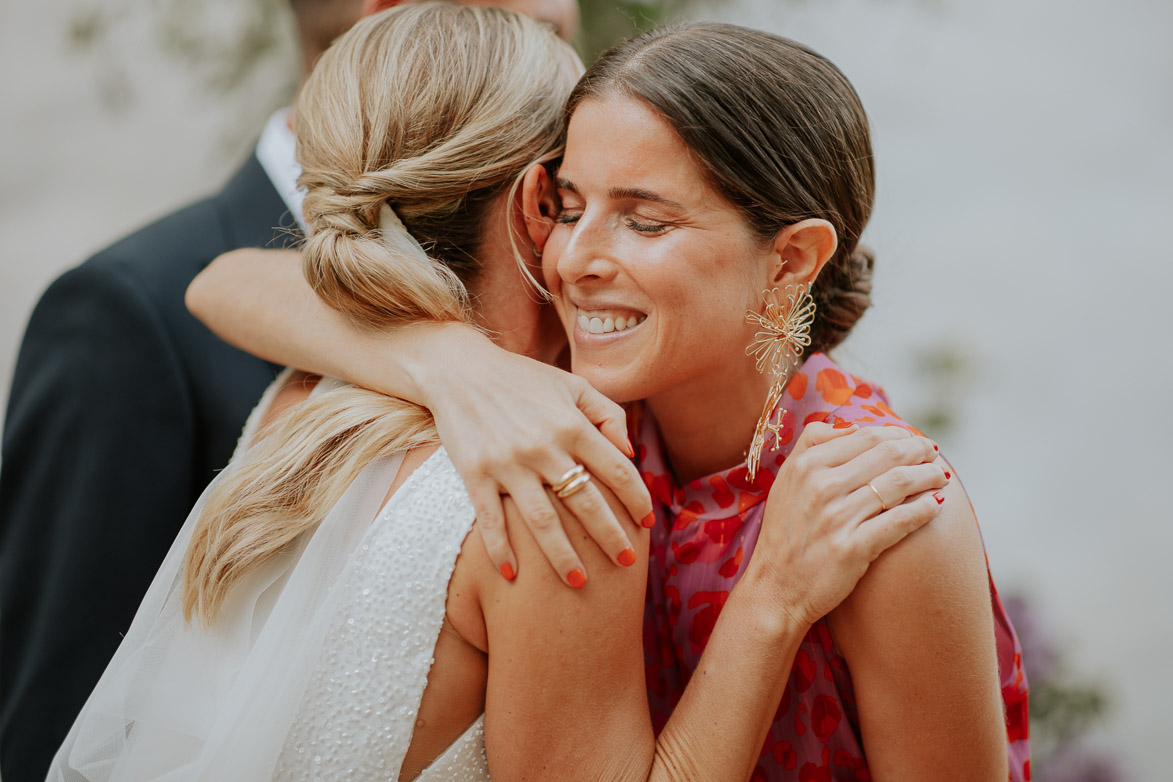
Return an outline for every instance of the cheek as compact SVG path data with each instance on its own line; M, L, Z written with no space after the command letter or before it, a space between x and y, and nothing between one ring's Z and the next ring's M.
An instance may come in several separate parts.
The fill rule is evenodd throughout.
M741 274L729 273L734 260L729 266L696 264L688 274L674 275L670 284L659 285L657 294L653 298L658 316L658 344L672 353L671 360L692 366L699 371L713 371L714 364L722 364L726 361L739 361L752 338L754 329L746 320L746 313L761 299L755 283Z
M541 262L541 280L548 291L556 297L560 295L561 285L561 279L557 269L558 261L562 254L567 242L569 232L564 226L556 226L551 233L543 251Z

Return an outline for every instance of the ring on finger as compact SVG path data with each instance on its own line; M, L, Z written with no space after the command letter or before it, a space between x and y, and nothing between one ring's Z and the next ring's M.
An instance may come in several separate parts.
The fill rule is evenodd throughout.
M570 484L581 476L587 471L583 464L576 464L569 470L555 483L551 487L555 494L560 496L561 492L565 490Z
M555 490L556 496L560 499L565 499L573 495L582 490L585 486L591 482L591 475L584 470L578 475L560 489Z
M872 491L875 495L880 503L882 513L888 510L887 506L882 497L874 485L869 481L867 484Z

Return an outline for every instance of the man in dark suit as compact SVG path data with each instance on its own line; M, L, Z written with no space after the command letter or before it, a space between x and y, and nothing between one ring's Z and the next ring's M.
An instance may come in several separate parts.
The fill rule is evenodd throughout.
M186 311L183 294L192 278L217 255L236 248L282 246L298 230L292 135L278 116L266 129L257 149L218 194L173 213L104 250L56 280L44 294L30 320L16 367L4 430L0 468L0 774L6 782L41 782L56 750L117 647L149 583L199 494L231 455L245 418L274 376L275 368L220 341ZM291 0L305 54L306 72L326 45L358 19L362 0Z

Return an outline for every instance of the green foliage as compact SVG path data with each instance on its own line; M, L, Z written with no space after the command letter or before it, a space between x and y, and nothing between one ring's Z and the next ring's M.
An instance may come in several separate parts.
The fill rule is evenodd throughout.
M1032 739L1032 749L1037 759L1036 765L1043 765L1062 753L1063 749L1075 743L1106 716L1108 701L1106 694L1096 686L1083 683L1071 682L1066 674L1043 677L1038 682L1032 681L1030 697Z
M620 41L664 23L672 12L684 4L679 0L662 0L658 2L631 2L627 0L580 0L582 25L577 43L584 62L588 64L604 51Z
M909 417L909 422L930 436L939 439L947 437L956 427L956 413L976 378L977 370L975 357L966 345L949 342L940 342L921 349L913 357L913 371L925 393L922 403Z

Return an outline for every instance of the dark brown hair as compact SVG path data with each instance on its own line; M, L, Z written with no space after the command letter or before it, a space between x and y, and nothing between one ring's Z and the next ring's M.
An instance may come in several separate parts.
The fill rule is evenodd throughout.
M750 228L764 240L773 238L783 227L808 218L823 218L835 226L840 246L811 289L818 308L811 334L813 350L828 350L841 343L870 304L873 257L858 241L871 213L874 195L874 164L866 114L850 82L831 62L800 44L765 32L724 24L695 24L657 29L620 44L605 53L582 77L567 103L567 120L581 101L618 95L641 100L665 118L695 155L712 186L742 213Z

